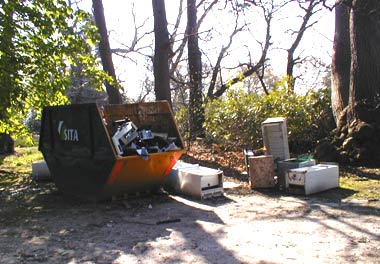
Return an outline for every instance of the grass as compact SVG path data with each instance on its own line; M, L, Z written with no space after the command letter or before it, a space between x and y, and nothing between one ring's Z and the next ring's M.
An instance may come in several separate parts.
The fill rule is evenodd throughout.
M345 189L352 190L355 192L350 198L355 199L376 200L380 200L380 168L351 167L344 167L341 169L340 180L340 187Z
M30 180L30 175L32 171L32 162L43 159L42 153L38 151L37 147L26 147L22 148L16 147L16 153L12 155L0 155L0 188L8 188L26 181Z

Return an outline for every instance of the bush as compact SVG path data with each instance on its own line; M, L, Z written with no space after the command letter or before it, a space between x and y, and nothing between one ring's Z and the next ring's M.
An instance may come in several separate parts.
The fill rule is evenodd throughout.
M189 133L189 121L190 117L189 116L189 112L188 107L184 106L181 106L180 108L179 106L175 114L175 117L180 133L187 144L188 147L189 145L190 136Z
M207 137L213 142L228 148L257 148L262 147L262 139L261 124L266 118L273 117L286 117L287 121L289 145L291 153L304 153L313 149L317 140L324 137L331 129L333 124L330 103L329 91L326 89L315 91L310 91L305 95L298 95L294 93L288 93L285 88L279 87L270 91L269 95L248 94L241 91L228 91L224 98L211 101L205 107L205 121L204 125Z

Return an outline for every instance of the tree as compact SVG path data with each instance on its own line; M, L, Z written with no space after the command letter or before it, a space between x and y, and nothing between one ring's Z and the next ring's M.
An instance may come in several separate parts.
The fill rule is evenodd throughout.
M360 114L354 106L359 102L365 101L365 103L370 104L377 103L380 90L380 1L372 0L353 0L350 22L351 57L351 69L349 99L351 118L361 118Z
M244 7L250 6L252 5L259 8L263 15L265 22L266 27L265 32L264 41L259 42L261 46L261 52L259 57L256 62L252 62L250 55L249 58L249 62L240 64L238 67L244 69L241 73L237 74L237 76L231 79L226 82L222 82L217 88L216 83L217 74L221 69L221 61L228 49L231 45L234 37L238 32L242 31L244 26L242 27L238 27L238 20L236 19L235 23L235 27L233 31L230 35L229 42L227 46L221 49L216 63L213 70L212 80L208 89L208 98L212 99L217 98L221 96L233 85L242 81L247 77L257 73L260 78L259 72L265 67L265 63L267 59L268 50L272 44L270 40L271 38L271 25L274 13L280 9L284 4L276 5L274 4L274 0L269 0L268 2L262 1L249 1L245 0L245 4ZM235 12L238 17L239 11L234 6Z
M120 93L116 85L117 83L116 75L112 59L112 55L108 37L107 27L104 15L104 10L102 0L93 0L93 12L95 20L101 39L99 45L99 51L104 71L112 78L112 84L107 80L105 84L108 97L108 102L111 104L122 104L122 98Z
M156 100L167 100L171 105L171 95L169 77L169 68L168 64L169 56L169 47L170 49L169 35L167 27L167 21L166 17L165 4L164 0L152 0L154 20L155 46L154 63L153 61L154 68L155 86L155 90Z
M380 165L380 142L378 135L380 132L380 100L379 96L380 92L380 1L374 0L354 0L350 1L338 2L338 4L346 4L350 8L349 29L350 52L351 62L349 70L349 75L350 79L349 86L341 87L342 83L348 85L346 81L332 87L333 90L334 100L339 100L345 96L343 95L348 89L348 101L346 107L342 112L340 106L333 109L338 121L338 126L331 141L331 145L325 142L317 149L318 155L322 158L326 159L326 157L337 159L342 162L356 162L360 164ZM347 30L347 23L344 16L337 16L337 30L341 24L346 26L343 30ZM347 66L345 71L335 71L334 74L341 80L345 80L347 73ZM340 49L345 46L337 44L333 46L336 48L335 54L340 54ZM333 102L337 105L344 104L343 99L342 102ZM336 59L332 61L335 64L341 62ZM334 65L336 70L339 65ZM336 42L340 38L335 38ZM342 12L338 10L335 12Z
M202 125L204 121L204 110L202 105L203 101L202 90L202 64L201 53L199 49L198 40L198 28L196 0L187 0L187 22L186 35L188 39L188 59L190 82L190 99L189 103L190 115L190 136L192 140L199 136L203 135Z
M337 126L341 126L339 118L343 110L348 104L350 76L351 58L350 42L349 21L349 7L343 3L339 3L335 8L335 26L334 43L332 61L332 93L331 98L334 117Z
M287 51L287 61L286 72L288 88L289 91L293 91L295 83L294 68L295 65L302 62L299 57L295 58L294 57L295 52L299 45L304 35L306 30L314 25L317 21L310 22L311 17L316 13L322 9L316 9L320 2L319 0L310 0L304 2L309 4L304 8L302 1L298 3L301 9L305 12L299 29L293 32L296 36L291 46Z
M88 77L94 87L100 88L105 76L102 71L98 70L95 57L91 55L91 44L96 42L96 29L89 21L89 14L79 10L74 10L63 0L33 0L29 1L2 1L2 12L0 12L0 35L2 40L0 44L0 132L27 134L23 121L28 111L32 108L39 113L43 106L50 105L64 104L68 102L67 98L64 93L67 88L71 86L71 81L69 72L70 64L80 63L84 66L82 74Z

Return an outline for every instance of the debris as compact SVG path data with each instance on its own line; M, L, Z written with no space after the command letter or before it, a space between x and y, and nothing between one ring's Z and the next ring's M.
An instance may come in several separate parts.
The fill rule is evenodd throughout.
M122 155L124 151L122 147L127 145L131 142L137 137L138 137L137 128L128 118L125 118L125 120L119 120L114 122L114 125L118 125L118 128L116 132L113 136L112 139L116 149L118 155Z
M202 166L200 166L197 164L190 164L182 161L178 161L170 172L168 177L165 183L166 187L180 193L196 197L200 199L205 199L210 197L214 197L223 195L223 171Z
M134 245L132 249L133 253L139 255L145 252L148 248L145 244L144 242L139 242L135 245Z
M249 164L248 160L250 156L251 157L265 155L267 154L267 150L265 146L259 149L244 149L243 152L245 159L245 165L247 170L247 174L249 177Z
M270 188L275 186L275 182L274 177L275 176L273 156L271 155L263 155L259 156L249 157L248 161L249 167L249 172L251 188Z
M147 130L143 129L144 130L139 131L139 137L143 140L153 139L153 135L151 130Z
M171 223L179 222L182 220L177 218L176 219L172 219L157 221L156 224L157 225Z
M295 190L300 189L306 195L312 194L334 188L339 187L339 166L330 164L317 164L317 165L291 169L287 173L287 182L289 185L289 191L293 192Z
M292 159L288 159L280 161L277 162L277 175L279 179L279 189L281 190L285 190L289 188L289 184L287 180L287 174L290 169L305 167L316 165L316 161L313 159L306 160L293 158Z
M112 123L118 126L116 131L112 137L112 140L115 146L118 155L121 156L137 155L141 156L145 160L147 160L150 153L155 153L166 152L181 149L174 142L178 139L175 137L168 137L168 133L161 133L153 132L147 129L143 129L139 130L135 124L127 117L123 120L118 120Z

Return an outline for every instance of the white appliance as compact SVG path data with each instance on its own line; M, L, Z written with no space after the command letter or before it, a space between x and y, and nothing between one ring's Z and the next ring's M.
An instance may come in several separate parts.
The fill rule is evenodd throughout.
M180 161L178 161L171 171L165 183L166 186L170 189L174 189L174 191L187 195L193 196L200 199L204 199L212 197L219 196L223 195L223 172L220 170L204 167L197 164L191 164Z
M298 187L302 189L306 195L327 190L333 188L339 187L339 169L338 165L326 164L318 164L313 166L307 167L298 168L289 170L287 174L287 181L289 185L289 191L291 191L293 187Z
M279 160L284 160L290 158L288 142L286 118L280 117L273 118L269 118L264 121L261 126L262 128L263 143L268 152L268 154L273 156L275 162Z
M292 159L288 159L280 161L277 162L277 174L279 182L279 187L280 189L284 189L286 190L289 186L289 184L287 180L287 172L291 169L292 169L311 166L316 165L316 161L313 159L305 160L293 158Z

